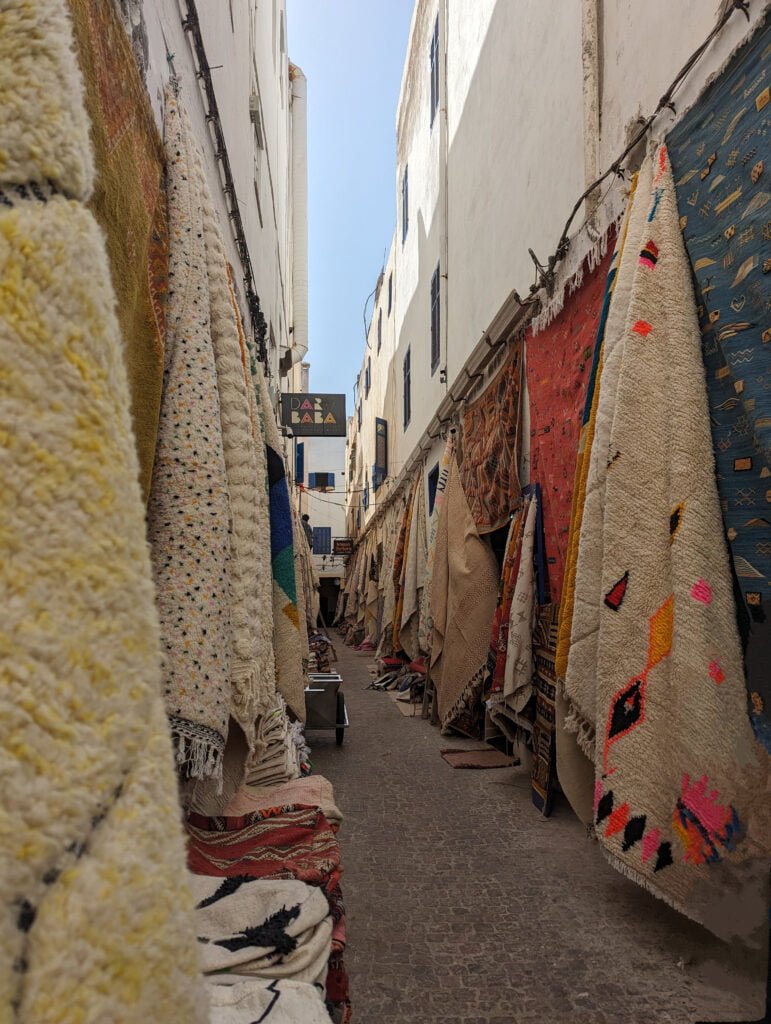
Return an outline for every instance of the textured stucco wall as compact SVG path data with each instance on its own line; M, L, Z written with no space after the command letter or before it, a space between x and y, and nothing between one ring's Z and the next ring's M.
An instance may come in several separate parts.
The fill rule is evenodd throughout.
M277 344L269 356L274 379L278 381L278 359L291 343L291 280L290 91L285 31L281 33L281 19L285 17L285 0L275 0L272 4L250 0L198 1L197 6L207 57L209 62L261 306ZM163 88L169 77L168 47L203 154L208 179L226 239L228 256L234 269L240 299L244 297L241 269L223 193L220 169L214 155L213 139L205 119L205 110L189 35L183 31L179 0L120 0L137 51L144 62L147 86L160 124L162 120ZM249 113L249 96L254 91L260 96L265 148L258 148ZM254 181L259 181L259 210Z

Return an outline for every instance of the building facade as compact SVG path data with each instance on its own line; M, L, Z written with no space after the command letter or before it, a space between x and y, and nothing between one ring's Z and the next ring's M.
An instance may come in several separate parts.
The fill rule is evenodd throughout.
M516 331L526 316L519 297L527 297L538 275L534 257L548 270L571 210L588 185L617 160L685 62L708 35L718 16L714 5L697 0L603 3L599 0L576 0L560 6L559 16L538 0L416 0L396 114L395 231L380 281L356 390L356 405L349 430L348 529L355 538L363 533L410 471L422 461L429 483L443 447L442 435L467 401L480 391L491 376L485 363L492 345ZM568 232L567 254L555 270L555 295L588 255L600 253L621 206L619 181L613 174L581 204ZM676 93L674 107L660 112L650 134L659 138L691 104L763 14L763 5L752 3L748 18L732 17ZM373 485L376 439L387 431L387 467L379 467ZM619 169L635 170L643 154L638 146Z
M263 342L272 393L295 389L308 344L306 83L303 73L288 58L285 0L235 0L214 4L193 0L121 0L122 9L159 123L162 121L163 89L171 74L178 79L203 155L208 180L223 229L244 320ZM259 302L250 302L250 290Z

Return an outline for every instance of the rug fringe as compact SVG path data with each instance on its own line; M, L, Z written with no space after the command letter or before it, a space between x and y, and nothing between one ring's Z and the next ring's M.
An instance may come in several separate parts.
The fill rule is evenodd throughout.
M586 272L591 274L600 264L607 253L611 239L616 236L623 214L624 203L618 210L619 201L614 198L596 214L608 219L605 226L599 230L588 222L571 241L571 250L560 267L554 293L550 300L544 304L539 312L531 321L531 337L535 337L544 331L562 311L567 300L571 296L582 286ZM585 235L587 244L583 244L582 235Z
M442 732L448 728L454 718L467 707L472 697L479 694L484 683L484 679L487 668L486 660L479 670L474 674L452 706L443 718L441 725Z
M577 743L584 755L593 763L595 758L596 750L596 729L581 713L567 697L569 709L565 717L564 726L565 731L575 734Z
M173 731L172 736L176 764L185 769L185 774L188 778L220 780L220 785L222 780L222 751L205 739L191 737L178 731Z

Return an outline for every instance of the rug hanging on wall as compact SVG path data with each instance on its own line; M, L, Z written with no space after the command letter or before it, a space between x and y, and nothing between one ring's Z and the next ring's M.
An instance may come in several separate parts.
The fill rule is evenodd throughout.
M626 208L608 273L584 408L577 453L568 547L566 557L562 595L559 607L559 623L555 669L557 677L557 689L555 703L556 753L558 775L561 788L580 820L588 826L593 820L593 800L594 766L586 752L582 750L575 735L563 728L569 710L563 684L567 671L575 602L575 588L579 547L598 410L599 382L604 363L605 351L604 344L610 306L616 283L618 269L628 234L631 214L634 207L637 178L636 174L632 180ZM581 614L587 614L586 609L582 607Z
M188 779L221 779L232 702L231 679L232 640L229 573L231 556L229 526L231 517L208 293L207 261L202 208L200 157L186 112L169 93L165 110L166 147L169 154L168 199L170 234L170 272L175 285L169 296L163 396L148 513L148 531L165 654L164 666L166 703L179 764Z
M404 506L394 557L394 562L392 571L394 587L394 612L393 617L392 640L394 651L398 653L402 648L401 635L401 625L404 607L405 591L405 579L412 521L412 511L415 499L417 480L410 487L409 496Z
M506 525L511 512L519 505L520 485L518 475L522 377L522 341L518 340L512 343L511 351L502 367L480 397L466 408L462 418L460 477L474 523L481 534L492 532Z
M426 500L424 476L424 469L422 464L418 473L412 506L408 548L406 554L404 576L402 616L400 631L402 648L413 661L421 655L418 637L421 631L420 615L421 597L425 582L427 554L426 547Z
M85 80L85 103L90 120L96 170L95 189L89 205L105 235L131 397L132 418L140 466L140 480L145 499L149 496L160 410L164 366L165 306L168 289L168 237L165 193L163 187L164 151L146 90L116 4L92 0L69 0L79 63Z
M667 151L661 146L642 173L610 312L604 346L617 357L605 359L600 385L598 420L608 420L607 445L596 431L591 462L606 467L603 486L595 488L596 501L584 508L576 585L576 613L584 602L597 610L597 630L579 661L587 675L575 676L575 649L586 642L574 619L566 692L572 708L567 721L595 765L594 829L611 864L664 900L726 939L741 934L747 942L764 934L762 892L766 878L761 817L765 780L746 710L746 692L729 565L716 488L699 328ZM757 923L761 931L750 937L750 922Z
M72 47L71 26L63 0L4 0L0 20L0 372L3 396L0 405L0 585L3 613L0 629L0 758L4 789L0 853L0 1019L18 1024L164 1020L172 1024L201 1024L209 1018L200 980L170 736L161 696L160 644L130 408L130 397L104 237L87 205L93 186L93 165L82 85Z
M451 461L455 458L455 429L449 433L440 461L433 506L428 529L427 554L424 585L421 597L420 629L419 640L421 650L428 652L431 648L432 636L431 601L431 592L435 552L435 544L441 510L444 502Z
M488 656L488 669L485 691L485 697L503 692L508 646L509 624L512 600L519 571L519 564L524 523L523 509L521 507L514 515L509 529L502 567L497 606L493 618Z
M483 732L484 706L481 699L486 673L490 626L497 602L498 584L498 568L496 558L488 544L478 534L461 483L456 460L451 458L447 486L436 535L431 600L433 635L431 658L431 673L436 688L439 718L443 729L452 728L474 738L480 738Z
M771 482L771 325L767 319L770 263L767 246L771 235L771 176L767 146L769 88L766 80L771 27L768 23L736 54L727 68L669 136L669 147L677 189L682 228L696 281L720 498L734 569L742 597L740 627L744 643L751 717L757 738L771 751L771 518L768 511Z
M532 800L537 809L545 816L551 815L554 793L556 786L556 754L555 709L557 680L555 666L559 606L555 604L539 606L536 615L536 624L533 636L533 654L535 670L533 685L535 692L535 713L533 727L533 762L531 778Z
M570 528L572 497L581 422L592 367L598 324L602 308L604 289L611 257L610 251L592 273L584 275L582 284L565 302L562 311L539 335L526 337L526 369L530 419L530 478L540 482L550 602L560 604Z
M303 659L308 655L303 649L295 565L292 510L280 435L271 404L267 382L260 365L256 373L259 390L258 396L260 411L265 429L268 474L273 595L274 642L277 688L291 710L301 722L305 720L305 708Z

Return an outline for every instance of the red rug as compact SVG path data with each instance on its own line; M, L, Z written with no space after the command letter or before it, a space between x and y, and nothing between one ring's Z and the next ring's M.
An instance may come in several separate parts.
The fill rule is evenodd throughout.
M336 826L330 823L318 808L293 806L262 810L238 817L209 817L193 814L188 817L188 866L193 874L230 877L241 875L263 878L293 878L322 888L327 898L333 923L332 947L326 985L328 1002L334 1006L338 1020L344 1022L350 1018L351 1008L344 957L346 941L346 918L340 885L341 865Z
M535 337L527 337L526 366L530 413L530 480L541 484L545 541L551 603L559 604L561 595L568 544L577 449L598 324L613 246L611 238L606 256L594 271L586 275L580 288L565 300L564 308L551 324Z

